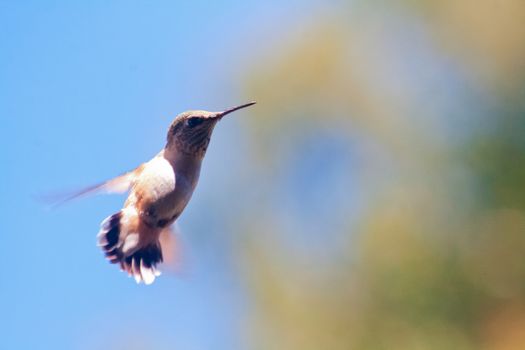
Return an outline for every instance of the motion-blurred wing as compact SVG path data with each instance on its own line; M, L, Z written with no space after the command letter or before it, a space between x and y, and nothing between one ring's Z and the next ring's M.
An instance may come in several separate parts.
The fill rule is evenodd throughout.
M168 272L174 273L179 275L186 271L186 267L187 262L183 263L183 259L180 238L180 229L177 222L170 226L162 230L160 234L159 239L161 246L163 258L163 263L162 267L163 271Z
M72 200L101 192L110 193L123 193L127 191L132 187L135 180L142 170L143 166L142 164L141 166L132 171L119 176L107 181L87 187L81 190L70 193L43 197L44 200L55 203L53 205L59 205Z

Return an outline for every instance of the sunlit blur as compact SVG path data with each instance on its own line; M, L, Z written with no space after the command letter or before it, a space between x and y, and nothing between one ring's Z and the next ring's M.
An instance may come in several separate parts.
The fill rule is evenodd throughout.
M41 96L39 119L24 107L20 119L5 121L16 146L24 147L18 139L30 137L27 159L37 161L36 149L43 153L36 180L19 199L20 188L33 181L28 166L5 145L0 158L8 165L0 207L7 217L0 250L10 260L24 260L8 269L12 279L0 282L7 313L0 326L9 333L8 344L60 348L159 349L525 349L525 0L375 1L355 0L256 4L188 5L180 24L177 6L162 2L156 10L135 9L127 15L153 25L151 40L137 28L138 43L129 42L130 58L108 44L90 58L100 60L89 66L85 80L102 65L116 70L125 61L120 81L99 77L109 88L98 94L94 83L72 102L63 108L55 99L53 110ZM217 110L252 100L258 104L220 122L214 135L194 198L181 220L182 273L165 273L150 289L137 285L105 263L93 243L98 223L120 205L122 198L95 198L48 214L29 198L30 193L94 181L126 171L162 147L171 116L190 108ZM51 75L36 82L56 89L56 97L83 82L66 76L82 68L69 60L65 67L52 65L65 85L55 86ZM18 79L14 73L0 88L27 101L34 97L25 87L8 88ZM9 41L11 66L17 66L17 45L27 45L27 34L19 44ZM99 9L105 29L120 30L113 18ZM60 275L61 254L74 263L66 276ZM14 105L6 104L0 118L18 113ZM67 38L69 52L87 49ZM34 222L29 234L20 226L23 219ZM25 332L41 335L39 342L22 338ZM55 327L65 327L68 336L62 340ZM126 28L135 28L131 20L120 18ZM91 123L83 108L96 115ZM113 6L113 16L119 17L120 6ZM81 231L82 239L66 240ZM43 58L45 68L54 55ZM69 150L77 143L80 154ZM51 142L38 126L54 138ZM12 72L7 64L0 72ZM69 114L80 116L71 122Z

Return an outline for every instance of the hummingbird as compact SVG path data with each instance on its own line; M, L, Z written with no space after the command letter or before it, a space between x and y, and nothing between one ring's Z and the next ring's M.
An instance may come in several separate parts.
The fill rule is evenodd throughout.
M131 171L110 180L88 188L68 198L69 199L93 192L102 191L113 193L130 192L121 210L102 221L97 238L98 244L111 264L119 264L121 269L133 277L137 283L143 282L147 285L152 283L161 274L157 266L163 262L163 246L167 241L160 236L171 235L171 227L181 215L190 200L198 182L202 163L208 147L214 127L225 116L240 109L254 105L257 102L252 101L220 112L212 112L201 110L192 110L184 112L175 117L168 129L166 145L156 156Z

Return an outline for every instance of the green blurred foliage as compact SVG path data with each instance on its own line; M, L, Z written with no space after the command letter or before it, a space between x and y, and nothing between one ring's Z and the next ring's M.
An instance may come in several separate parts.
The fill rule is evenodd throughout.
M244 211L237 223L239 250L247 283L256 303L245 325L246 343L257 349L525 349L525 63L525 2L519 0L487 1L360 1L342 5L321 14L292 33L284 33L281 44L255 59L246 79L247 96L260 102L249 123L253 172L265 181L243 184L247 188L255 186L256 205ZM310 184L299 188L303 193L326 187L328 194L315 203L307 201L284 181L299 159L312 157L306 145L342 135L348 142L325 154L331 162L341 162L339 183L323 182L325 163L314 159L313 171L293 175L291 182ZM307 213L329 207L331 215L327 218L305 217L304 206ZM305 233L308 225L331 228L313 235ZM335 186L342 199L328 191Z

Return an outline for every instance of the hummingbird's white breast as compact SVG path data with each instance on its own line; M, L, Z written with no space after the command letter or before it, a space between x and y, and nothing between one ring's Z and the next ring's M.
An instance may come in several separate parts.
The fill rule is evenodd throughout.
M144 204L149 204L161 200L175 190L176 184L176 180L175 171L170 163L164 158L164 157L158 156L147 162L143 170L135 182L134 190L139 194Z
M181 213L189 201L197 182L200 166L196 166L189 169L182 163L178 164L165 158L163 151L160 154L145 164L144 168L141 173L136 179L128 200L130 204L135 206L141 217L148 224L161 227L172 223ZM177 165L184 169L178 169Z

